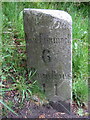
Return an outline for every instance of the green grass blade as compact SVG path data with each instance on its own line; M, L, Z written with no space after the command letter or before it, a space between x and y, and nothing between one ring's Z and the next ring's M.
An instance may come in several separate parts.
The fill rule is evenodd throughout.
M28 91L32 97L32 91L28 89Z
M6 88L2 89L4 88L0 89L0 92L4 92L3 91L5 92L13 90L12 88L8 89L4 89Z
M9 107L0 99L0 103L2 104L13 113L18 116L19 115L15 112Z
M25 97L25 90L23 90L22 101L22 103Z
M30 79L35 75L37 71L35 71L30 77Z

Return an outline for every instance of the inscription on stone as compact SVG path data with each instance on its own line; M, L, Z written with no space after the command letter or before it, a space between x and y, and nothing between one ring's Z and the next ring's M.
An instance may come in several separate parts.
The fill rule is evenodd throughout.
M42 52L42 58L45 63L49 63L51 61L50 50L46 49L45 48Z
M72 41L72 20L70 15L64 11L57 10L53 10L35 9L24 9L24 24L25 34L27 53L27 67L30 68L37 70L37 72L33 79L38 80L38 81L40 84L42 89L46 95L48 100L51 101L57 102L58 101L63 101L66 103L71 100L71 87L72 67L72 45L71 47ZM69 111L70 106L67 108Z

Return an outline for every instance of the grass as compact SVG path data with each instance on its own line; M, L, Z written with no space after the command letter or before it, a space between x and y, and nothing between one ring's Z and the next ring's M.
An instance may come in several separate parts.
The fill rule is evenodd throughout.
M63 10L67 11L72 17L73 23L72 29L73 27L73 34L72 51L73 55L72 59L73 71L73 100L75 100L77 101L79 106L81 106L81 102L87 102L88 98L88 87L87 83L88 71L88 64L87 66L88 60L88 7L86 3L61 3L55 2L57 3L52 2L48 3L49 2L43 3L45 2L37 2L39 3L33 2L29 3L25 2L21 3L13 2L6 2L4 3L3 4L3 23L2 48L2 61L3 59L2 67L2 71L3 73L2 78L2 82L5 82L6 84L10 83L10 84L14 82L14 87L16 87L21 95L22 100L25 98L26 94L32 94L33 90L35 92L37 91L37 87L32 89L32 91L28 91L30 86L27 86L27 81L26 79L28 75L27 74L26 61L25 44L24 34L23 25L23 9L26 8L31 8L50 9L54 9ZM33 83L29 85L33 86ZM23 87L25 89L22 91ZM23 75L23 73L26 73L26 74Z
M26 80L24 76L19 76L19 79L14 81L14 85L13 83L12 88L13 90L17 90L19 94L18 96L20 96L22 102L23 102L25 98L31 98L28 96L32 96L33 92L32 88L33 89L34 87L34 90L37 86L37 91L39 89L37 85L36 84L37 81L32 82L30 81L33 76L33 74L34 76L36 72L35 71L32 75L32 72L30 72L28 82L27 79Z
M7 89L6 90L5 85L3 85L0 81L0 96L4 94L6 91L9 91L13 89L9 88L11 89ZM1 99L0 98L0 103L6 108L13 113L18 116L18 114L12 109ZM4 88L3 89L3 87L4 87ZM1 90L1 88L2 88L2 89Z

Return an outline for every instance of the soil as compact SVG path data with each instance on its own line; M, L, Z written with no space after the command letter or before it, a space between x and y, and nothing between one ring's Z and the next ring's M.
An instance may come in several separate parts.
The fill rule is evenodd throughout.
M74 101L71 107L72 107L72 113L68 114L68 113L61 111L63 110L56 109L57 107L57 105L55 109L55 105L50 103L42 104L41 105L40 100L38 97L35 101L35 99L26 100L22 103L21 104L19 99L18 98L18 94L16 97L16 94L9 93L8 92L7 97L4 98L5 102L12 101L14 104L12 108L17 114L18 112L18 116L17 116L11 112L10 113L7 109L8 114L7 112L7 115L5 115L2 117L6 119L5 120L7 119L5 118L79 118L77 119L81 118L81 119L82 120L83 117L84 118L88 119L88 116L86 115L87 111L88 110L84 108L84 112L83 116L81 116L76 113L77 109L77 106Z

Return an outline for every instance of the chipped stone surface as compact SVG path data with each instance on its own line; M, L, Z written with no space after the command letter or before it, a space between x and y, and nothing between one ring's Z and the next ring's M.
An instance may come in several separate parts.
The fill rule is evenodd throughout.
M34 77L35 80L38 80L43 90L46 94L47 98L51 101L60 101L58 100L65 101L69 101L71 98L71 87L72 67L72 45L71 47L72 41L72 20L70 15L64 11L56 10L35 9L24 9L24 24L25 34L27 53L27 62L28 68L30 68L32 70L37 70L37 74Z

